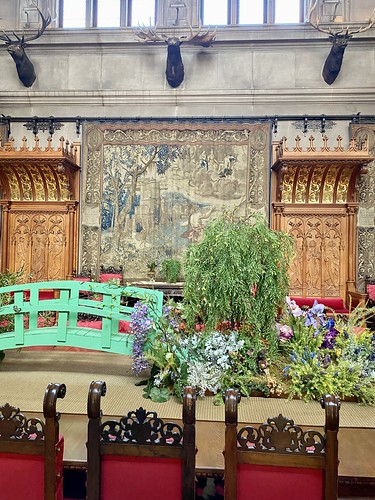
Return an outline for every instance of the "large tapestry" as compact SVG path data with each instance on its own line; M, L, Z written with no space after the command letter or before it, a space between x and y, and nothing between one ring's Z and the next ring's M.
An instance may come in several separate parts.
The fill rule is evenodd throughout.
M203 229L209 221L215 218L226 208L231 209L238 207L239 212L245 214L249 209L268 212L270 130L268 124L201 122L134 122L115 124L88 123L84 127L84 145L81 241L81 270L97 272L99 266L123 266L125 278L143 278L147 272L147 263L154 261L159 263L166 258L181 259L184 251L189 243L198 241Z

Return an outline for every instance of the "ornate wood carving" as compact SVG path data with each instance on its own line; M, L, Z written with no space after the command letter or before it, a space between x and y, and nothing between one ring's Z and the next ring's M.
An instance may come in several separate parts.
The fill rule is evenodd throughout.
M142 407L134 411L129 412L126 416L117 421L112 420L106 421L101 425L101 439L105 442L125 442L137 444L151 444L170 445L174 446L178 445L182 445L183 431L181 427L175 423L165 423L158 416L156 412L147 412Z
M55 150L52 146L52 139L48 137L46 148L40 148L38 137L35 137L34 147L28 148L26 138L23 139L21 148L15 149L13 137L0 148L0 175L1 197L0 204L3 210L2 225L2 251L1 270L18 270L23 268L26 274L30 274L33 281L65 279L77 268L78 209L79 191L79 144L71 145L61 137L59 146Z
M4 405L0 406L0 441L24 440L43 441L45 434L45 424L40 418L26 418L24 414L20 412L19 408L12 406L8 403Z
M337 138L335 147L331 150L328 145L328 137L324 135L322 146L317 149L314 137L310 135L308 147L304 150L301 145L301 138L297 136L295 145L291 150L287 147L285 137L274 149L273 227L285 231L293 237L295 245L295 258L290 268L290 295L319 297L330 296L340 296L346 301L346 292L355 290L356 264L356 219L358 207L358 191L357 187L359 174L365 172L364 166L374 158L369 155L367 142L351 140L348 149L344 149L341 136Z
M293 420L285 417L281 414L276 417L267 419L267 423L261 425L257 428L250 426L246 426L241 428L237 435L238 446L245 450L250 449L255 452L265 452L265 451L285 454L294 453L309 455L314 454L321 454L325 446L325 439L320 432L313 430L303 431L300 427L295 425Z

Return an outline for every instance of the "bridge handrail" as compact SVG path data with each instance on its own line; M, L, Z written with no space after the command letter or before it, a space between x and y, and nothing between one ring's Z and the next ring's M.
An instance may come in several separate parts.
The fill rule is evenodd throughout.
M130 286L120 286L116 284L91 282L71 280L58 280L5 286L0 288L0 326L8 331L0 333L0 350L25 346L46 345L66 345L131 354L132 336L128 334L119 336L119 321L130 321L131 314L134 309L134 303L139 300L147 301L150 305L150 315L155 320L160 317L162 313L163 293L157 290L152 290ZM94 330L91 326L79 325L79 313L93 315L101 320L100 328ZM40 319L47 310L55 315L55 324L41 324ZM40 293L46 291L53 295L53 298L40 298Z

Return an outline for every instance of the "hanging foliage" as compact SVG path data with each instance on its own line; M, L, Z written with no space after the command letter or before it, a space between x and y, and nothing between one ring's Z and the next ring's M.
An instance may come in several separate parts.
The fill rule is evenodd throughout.
M202 323L208 328L214 328L223 321L230 321L233 328L237 325L246 329L250 335L258 335L269 341L271 350L276 346L275 319L279 305L283 305L288 291L288 281L287 272L293 247L291 238L284 233L270 229L262 215L254 213L246 217L238 216L235 211L224 213L205 228L201 242L189 246L185 255L184 270L185 277L184 296L184 309L188 325L192 326L198 322Z

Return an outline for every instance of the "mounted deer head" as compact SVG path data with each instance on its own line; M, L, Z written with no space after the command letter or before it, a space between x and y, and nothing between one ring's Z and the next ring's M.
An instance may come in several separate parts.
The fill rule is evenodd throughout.
M20 37L13 31L16 40L12 40L7 34L0 35L0 40L4 41L8 51L15 63L19 79L25 87L31 87L36 79L36 74L33 65L26 54L25 49L27 42L34 40L40 37L51 22L51 16L44 17L44 16L36 4L33 4L36 8L42 20L42 25L38 30L36 34L26 38L24 34Z
M180 47L183 42L190 42L205 47L209 47L215 39L216 29L212 32L210 32L210 26L205 32L201 33L201 26L195 34L190 26L191 35L173 36L169 36L165 34L157 34L156 28L140 28L136 31L136 35L140 38L142 42L150 42L165 41L167 44L167 55L166 76L168 83L171 87L176 88L181 84L184 79L184 67L181 55Z
M341 69L344 53L349 40L354 34L364 32L370 29L375 23L375 18L373 19L375 8L366 26L363 26L358 29L349 31L348 27L335 30L331 27L327 28L322 28L319 24L319 20L313 21L312 18L313 11L314 11L319 0L314 0L309 13L309 21L312 26L320 32L327 33L332 44L332 47L323 67L322 75L325 82L330 85L335 81ZM336 24L343 25L340 23L334 23Z

